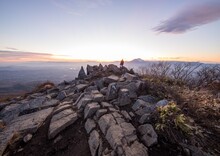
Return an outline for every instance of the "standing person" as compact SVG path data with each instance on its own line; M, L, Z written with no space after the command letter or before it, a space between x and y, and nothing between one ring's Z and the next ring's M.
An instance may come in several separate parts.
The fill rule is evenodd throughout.
M123 58L120 63L120 67L123 67L124 63L124 62Z

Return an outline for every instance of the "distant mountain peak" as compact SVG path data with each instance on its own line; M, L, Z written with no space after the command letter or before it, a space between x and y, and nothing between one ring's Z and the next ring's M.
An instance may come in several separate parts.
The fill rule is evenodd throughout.
M133 60L129 62L137 63L141 63L146 62L144 60L140 58L135 58L137 59L133 59Z

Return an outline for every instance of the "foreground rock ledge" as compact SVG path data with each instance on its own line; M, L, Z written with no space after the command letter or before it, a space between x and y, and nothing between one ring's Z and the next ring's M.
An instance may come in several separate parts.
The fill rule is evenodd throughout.
M87 66L86 73L82 67L79 73L79 77L72 81L68 82L64 82L50 89L37 93L32 94L24 99L16 100L10 102L2 105L0 113L1 121L4 125L0 132L0 155L2 155L13 137L15 133L19 133L19 137L27 141L27 136L33 135L44 122L47 117L50 117L48 132L48 139L58 142L62 137L64 130L77 123L85 127L84 135L87 136L87 140L90 152L92 156L148 156L148 148L157 144L158 138L153 126L150 124L148 119L150 115L158 106L167 105L167 100L158 101L154 96L144 94L147 87L144 81L140 80L139 76L135 75L132 70L129 71L126 67L119 68L115 65L111 65ZM30 139L35 138L29 137L27 145ZM75 133L80 133L76 131Z

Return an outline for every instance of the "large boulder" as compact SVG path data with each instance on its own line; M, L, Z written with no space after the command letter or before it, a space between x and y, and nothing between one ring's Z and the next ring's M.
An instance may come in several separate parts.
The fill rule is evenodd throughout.
M119 69L116 65L112 64L109 64L108 66L108 70L111 72L118 74L120 74L121 73L120 68Z

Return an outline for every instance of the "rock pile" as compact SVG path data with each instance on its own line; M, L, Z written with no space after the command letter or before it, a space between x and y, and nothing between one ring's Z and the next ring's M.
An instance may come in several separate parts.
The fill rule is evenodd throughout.
M147 156L149 147L157 144L157 135L152 125L148 123L150 114L154 111L157 106L168 104L168 100L159 101L154 97L150 95L143 95L144 91L147 87L144 81L140 80L139 77L125 67L120 68L112 64L107 66L87 66L87 75L82 66L77 79L70 82L64 82L53 88L40 93L33 94L24 99L17 99L1 105L0 117L1 121L5 126L0 129L0 155L3 154L6 148L13 138L15 133L19 133L19 137L28 142L32 136L44 122L47 117L51 117L48 132L48 139L55 139L62 134L62 131L75 123L76 121L81 120L84 126L88 136L88 142L90 150L92 156L113 156L117 155L124 156ZM132 124L137 120L140 120L137 124Z

